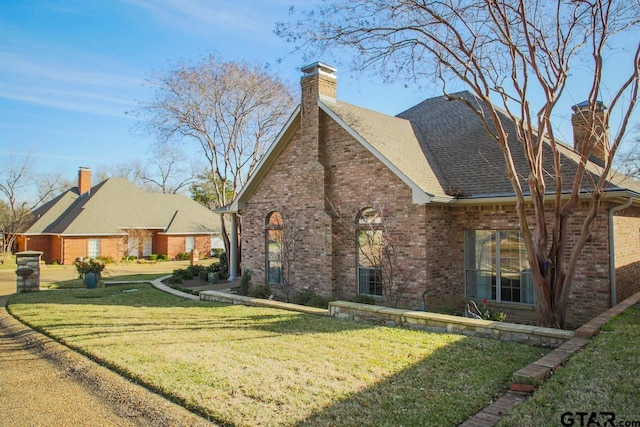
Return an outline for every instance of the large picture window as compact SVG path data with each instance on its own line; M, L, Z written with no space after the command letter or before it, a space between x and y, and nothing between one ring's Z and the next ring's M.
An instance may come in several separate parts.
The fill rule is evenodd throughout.
M466 230L465 235L465 265L466 295L470 298L485 299L498 302L509 302L529 304L534 304L534 295L530 269L524 244L518 230Z
M366 208L361 211L357 219L357 251L358 273L358 293L367 295L382 296L382 271L381 267L382 255L382 246L383 240L381 218L377 210L370 208Z
M267 217L265 226L266 256L266 278L268 284L283 284L282 256L283 244L283 220L282 215L278 212L271 212Z

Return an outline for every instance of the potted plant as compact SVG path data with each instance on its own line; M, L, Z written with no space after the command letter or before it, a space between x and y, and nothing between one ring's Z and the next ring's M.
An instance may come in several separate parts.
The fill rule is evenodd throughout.
M86 261L82 259L77 259L74 263L77 270L87 289L97 288L101 273L105 269L105 264L99 261L94 259L90 259Z

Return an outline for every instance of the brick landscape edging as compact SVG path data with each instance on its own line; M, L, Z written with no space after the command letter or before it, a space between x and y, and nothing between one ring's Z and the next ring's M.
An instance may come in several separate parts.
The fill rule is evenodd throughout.
M475 427L479 426L488 427L495 425L499 420L510 412L514 406L521 402L535 391L549 376L572 356L586 346L595 335L600 331L601 327L614 317L620 314L630 307L640 302L640 291L585 324L576 330L574 338L567 341L543 357L514 373L510 389L507 393L461 424L460 427Z

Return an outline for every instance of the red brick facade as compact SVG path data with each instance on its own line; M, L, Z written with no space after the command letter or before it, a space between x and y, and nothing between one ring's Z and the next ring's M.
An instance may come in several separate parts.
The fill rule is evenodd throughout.
M29 236L26 241L24 236L20 236L17 241L19 251L31 250L44 252L42 260L48 263L57 262L63 264L70 264L79 257L85 258L89 256L89 240L94 239L99 240L100 250L100 256L111 257L115 260L119 260L124 256L125 243L123 236L70 237L63 238L53 235L44 235L42 236ZM168 259L173 259L181 252L185 252L186 237L194 237L195 248L202 254L209 254L211 247L211 240L210 235L166 235L154 233L152 240L152 253L167 255ZM137 257L142 255L135 252L131 254Z
M317 107L318 93L303 81L303 100L300 126L246 200L242 223L242 267L254 270L254 282L266 282L266 252L265 223L271 211L281 212L286 228L287 222L298 230L298 249L292 274L296 288L310 286L318 293L338 299L352 299L357 293L357 250L354 239L343 239L344 229L335 218L340 212L342 220L355 225L358 212L365 207L374 207L383 212L384 219L402 239L397 251L402 264L410 266L413 273L399 307L416 308L421 306L424 291L430 308L450 307L461 313L465 298L465 273L464 230L517 230L519 225L514 205L417 205L413 203L411 189L377 158L330 117ZM593 225L592 238L585 247L577 268L567 313L568 325L574 327L582 324L610 307L608 211L613 205L603 204ZM614 216L617 302L640 290L640 208L627 208ZM535 306L511 303L499 305L512 321L536 323ZM569 236L577 236L580 230L582 215L579 209L569 222ZM574 239L570 237L569 250L573 247Z

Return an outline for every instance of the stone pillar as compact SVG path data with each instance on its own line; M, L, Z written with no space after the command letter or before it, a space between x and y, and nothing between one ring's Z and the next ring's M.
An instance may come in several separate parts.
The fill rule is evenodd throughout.
M199 263L199 250L195 248L191 251L190 256L190 265L193 266Z
M43 252L35 251L24 251L15 254L17 267L16 274L17 274L16 291L18 293L29 291L40 291L40 262Z
M238 254L238 234L237 214L233 211L230 215L230 226L229 235L230 245L229 252L227 259L228 260L229 276L228 280L231 281L235 280L238 276L237 268Z

